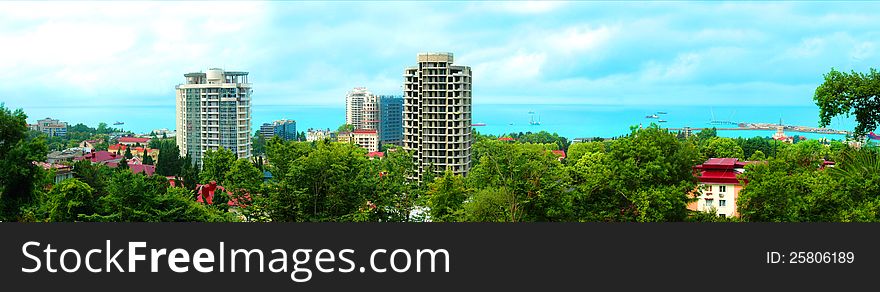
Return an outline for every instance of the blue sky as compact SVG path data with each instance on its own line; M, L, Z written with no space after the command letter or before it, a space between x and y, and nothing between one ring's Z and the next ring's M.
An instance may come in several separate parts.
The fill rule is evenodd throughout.
M184 73L216 67L250 72L255 88L254 105L297 104L342 105L346 90L363 85L380 94L400 94L403 68L413 64L419 51L453 51L456 63L474 68L474 103L684 104L812 105L812 93L830 68L863 71L880 63L880 3L849 2L707 3L693 2L392 2L143 2L98 2L0 2L0 101L11 107L94 105L174 105L174 86L182 81Z

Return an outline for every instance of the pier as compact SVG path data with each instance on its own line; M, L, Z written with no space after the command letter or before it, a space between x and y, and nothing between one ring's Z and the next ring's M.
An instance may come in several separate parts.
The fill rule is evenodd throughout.
M736 127L714 127L716 130L722 131L741 130L778 130L781 126L784 131L804 133L829 134L851 135L850 131L803 126L788 126L777 124L753 123L741 123ZM700 131L706 129L712 129L713 127L684 127L686 128L663 128L672 131Z

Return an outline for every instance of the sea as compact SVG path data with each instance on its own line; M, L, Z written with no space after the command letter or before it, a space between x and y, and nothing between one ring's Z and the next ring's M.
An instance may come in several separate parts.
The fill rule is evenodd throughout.
M545 131L558 134L571 139L593 137L614 137L630 133L630 126L647 126L653 122L667 128L695 127L712 127L710 120L718 121L760 123L782 123L787 125L818 127L819 111L815 105L801 106L739 106L671 105L667 106L647 105L536 104L473 104L473 123L486 124L474 128L481 133L498 135L515 132L534 132ZM28 122L32 123L39 119L49 117L65 121L72 125L80 123L95 127L102 121L109 125L138 133L148 133L153 130L165 128L175 130L175 105L159 106L32 106L23 108L29 117ZM335 129L345 121L345 105L252 105L253 129L257 130L262 123L280 119L291 119L297 121L297 131L303 131L312 128ZM775 130L731 130L719 131L718 135L725 137L770 137ZM829 128L841 130L852 130L856 124L852 118L839 117L834 119ZM809 133L786 132L788 136L799 135L811 139L827 138L831 140L843 140L845 135ZM650 119L645 116L658 114L659 119ZM716 127L736 127L736 124ZM116 121L125 124L113 126ZM667 122L658 123L661 118ZM533 126L532 121L540 123Z

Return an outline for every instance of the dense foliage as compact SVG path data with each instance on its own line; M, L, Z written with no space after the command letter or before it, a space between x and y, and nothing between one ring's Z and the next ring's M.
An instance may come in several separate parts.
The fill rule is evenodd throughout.
M853 71L851 73L841 72L834 69L824 75L824 82L816 89L813 97L820 110L820 126L828 126L833 118L839 116L854 116L857 123L855 130L856 135L863 135L868 132L875 130L880 122L880 82L880 73L872 67L867 74Z

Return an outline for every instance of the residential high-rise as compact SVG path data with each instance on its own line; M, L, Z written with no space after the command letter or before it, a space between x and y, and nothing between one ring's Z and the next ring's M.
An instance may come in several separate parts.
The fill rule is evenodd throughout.
M264 123L260 128L260 133L265 139L269 139L275 136L279 136L281 139L288 140L297 140L296 122L293 120L282 119L284 120L277 120L272 123Z
M274 131L274 127L273 123L263 123L260 127L260 135L267 140L271 138L275 135Z
M246 158L251 156L252 147L251 142L251 119L252 115L251 106L252 84L248 83L248 72L225 71L221 69L213 68L204 73L192 73L184 74L186 82L177 86L177 105L176 109L177 119L177 144L180 149L181 156L190 155L195 163L201 163L204 152L221 148L229 149L239 158Z
M377 97L364 87L357 87L346 94L346 124L350 124L356 129L377 129L378 123L378 112Z
M388 96L384 95L379 97L379 140L381 144L385 144L402 145L403 137L403 98L400 96Z
M404 107L403 112L404 148L412 152L413 159L417 166L418 179L420 180L424 173L431 170L440 173L448 169L457 174L467 175L470 166L472 137L471 96L471 68L466 66L453 66L453 53L420 53L417 57L418 66L408 67L404 70Z
M379 96L372 93L365 87L358 87L347 93L346 98L346 124L352 125L354 129L373 130L377 130L381 144L393 144L400 145L402 142L402 121L403 99L399 96Z

